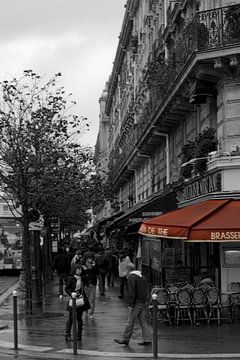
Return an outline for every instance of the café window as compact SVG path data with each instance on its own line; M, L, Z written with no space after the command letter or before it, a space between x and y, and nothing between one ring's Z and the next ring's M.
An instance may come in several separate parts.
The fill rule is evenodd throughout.
M240 267L240 248L223 248L223 266L226 267Z

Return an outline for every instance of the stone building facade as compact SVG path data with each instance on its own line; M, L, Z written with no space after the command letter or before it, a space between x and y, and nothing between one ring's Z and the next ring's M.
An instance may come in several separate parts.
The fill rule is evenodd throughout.
M162 241L139 237L138 228L142 220L181 207L189 206L199 201L226 196L236 198L240 197L239 175L240 169L240 1L183 0L179 1L159 0L128 0L111 75L108 83L104 110L107 118L108 176L115 199L108 211L109 223L103 223L109 237L114 230L125 242L130 241L136 251L141 249L140 264L154 282L161 283L190 280L195 281L202 271L207 271L219 285L224 287L226 283L225 278L230 276L233 281L236 277L236 268L230 269L226 276L226 267L221 265L223 243L209 243L189 244L179 241ZM182 278L177 280L176 265L182 264L184 268ZM116 218L112 217L121 211L121 215Z

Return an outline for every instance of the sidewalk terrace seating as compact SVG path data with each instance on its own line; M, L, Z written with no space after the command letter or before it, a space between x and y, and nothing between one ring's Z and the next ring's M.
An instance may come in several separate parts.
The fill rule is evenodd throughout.
M181 288L174 285L169 285L166 287L156 286L152 289L150 302L149 303L149 309L152 315L153 304L152 297L153 293L157 294L157 306L158 304L157 317L160 322L166 322L171 325L175 324L178 325L183 321L188 321L191 325L195 325L199 321L203 320L208 324L213 321L217 321L217 324L220 325L222 320L227 320L232 321L240 318L240 283L235 283L229 284L227 291L222 293L215 286L207 284L201 285L197 287L189 283L185 283Z

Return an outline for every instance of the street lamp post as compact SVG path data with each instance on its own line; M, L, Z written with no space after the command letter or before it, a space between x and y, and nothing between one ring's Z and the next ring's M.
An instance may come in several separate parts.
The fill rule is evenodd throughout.
M72 292L71 296L72 298L72 315L73 337L73 354L76 355L77 355L77 337L76 320L76 294L77 296L76 292Z
M13 311L14 329L14 350L18 350L18 319L17 302L17 292L15 289L12 294L13 294Z
M30 230L31 248L32 249L31 253L32 257L31 265L31 269L32 289L32 300L35 301L39 301L40 296L39 287L39 271L38 267L39 261L39 254L38 250L39 244L39 232L32 230Z
M155 294L152 294L153 306L153 355L154 359L157 359L158 357L158 342L157 325L157 313L158 309L157 300L157 294L153 293Z

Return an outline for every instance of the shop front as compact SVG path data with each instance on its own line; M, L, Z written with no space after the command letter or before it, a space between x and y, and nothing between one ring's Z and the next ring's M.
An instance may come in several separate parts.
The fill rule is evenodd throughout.
M155 216L158 216L167 212L174 209L177 209L177 201L175 192L170 192L170 193L158 195L144 202L139 203L132 207L128 209L122 214L114 219L105 227L106 235L109 239L110 244L114 240L116 249L120 249L125 248L130 248L133 250L135 259L137 258L139 249L138 244L141 237L138 232L140 226L142 222Z
M158 246L161 250L158 270L159 274L158 283L164 284L169 283L174 283L191 282L196 284L205 273L212 278L217 286L222 290L226 290L228 284L240 278L240 224L239 220L240 208L240 199L236 198L225 198L219 199L212 199L200 201L192 205L181 208L143 222L139 230L139 234L143 235L142 242L143 251L148 246L150 268L154 268L153 264L155 264L154 256L150 256L152 246L151 242L158 242ZM143 266L147 263L143 257Z
M141 266L144 273L148 277L152 284L156 285L183 284L187 282L197 285L204 273L209 275L216 283L219 287L220 276L219 245L215 243L192 243L177 239L159 238L155 238L144 235L141 240Z

